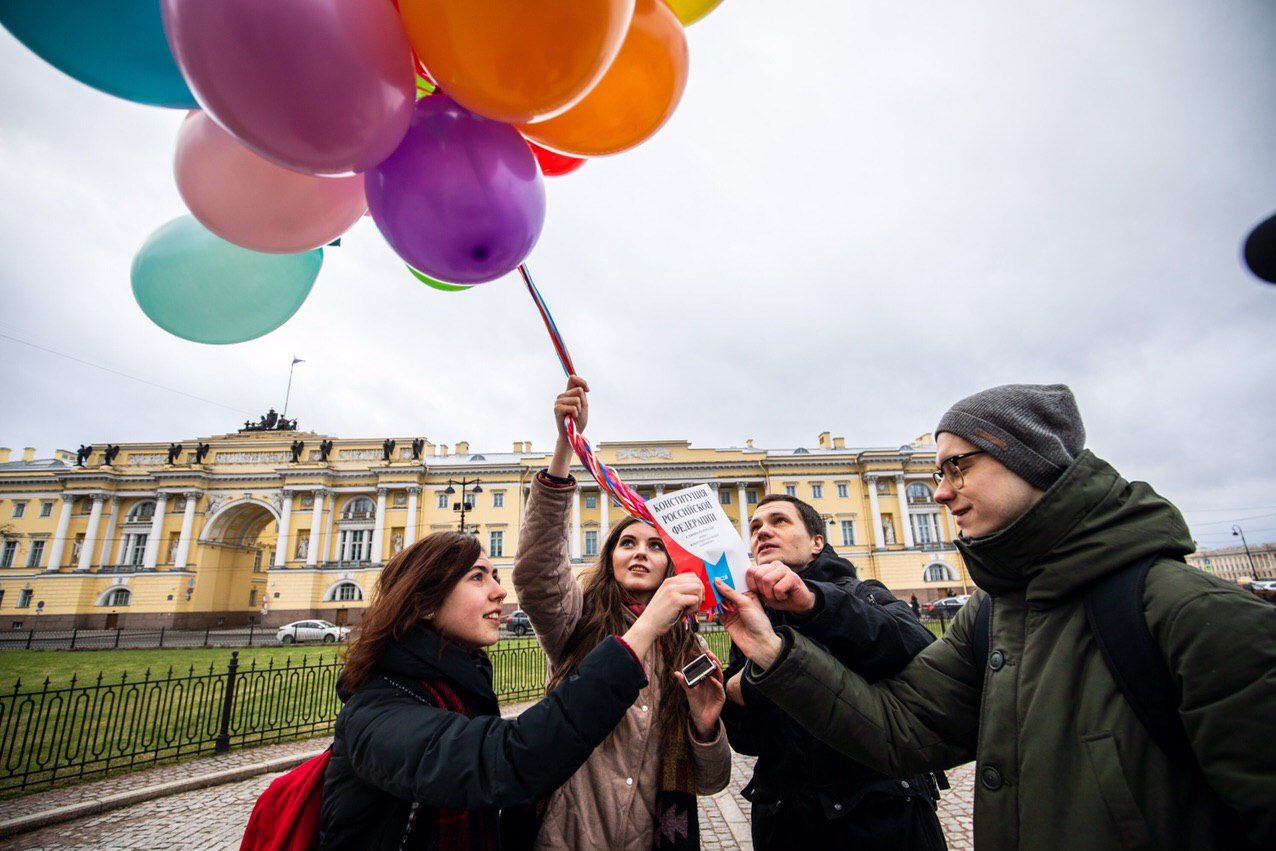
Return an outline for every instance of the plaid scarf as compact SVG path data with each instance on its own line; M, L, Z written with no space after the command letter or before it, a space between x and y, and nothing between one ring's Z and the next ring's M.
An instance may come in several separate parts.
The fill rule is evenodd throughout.
M700 848L696 788L688 730L684 736L676 736L662 743L660 779L655 801L655 812L653 830L653 850L662 851L689 851ZM622 598L627 609L637 617L644 612L646 605L626 595ZM676 695L668 695L663 699L676 699Z
M466 810L437 807L433 808L414 802L400 849L432 848L441 851L494 851L499 847L496 826L497 810ZM475 714L473 710L446 680L439 679L418 681L428 695L434 706L472 718ZM424 818L431 818L431 830L414 830L416 822Z

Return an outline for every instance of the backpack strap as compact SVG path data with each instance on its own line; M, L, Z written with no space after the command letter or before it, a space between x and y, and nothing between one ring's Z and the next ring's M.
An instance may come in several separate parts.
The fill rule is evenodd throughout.
M1122 694L1152 739L1175 765L1198 774L1200 769L1179 713L1180 694L1162 654L1147 624L1143 601L1146 576L1159 556L1153 556L1126 566L1104 577L1086 589L1084 601L1087 619L1105 662Z
M985 677L988 662L993 600L992 595L985 595L981 601L976 613L971 640L971 661L977 672L981 686Z

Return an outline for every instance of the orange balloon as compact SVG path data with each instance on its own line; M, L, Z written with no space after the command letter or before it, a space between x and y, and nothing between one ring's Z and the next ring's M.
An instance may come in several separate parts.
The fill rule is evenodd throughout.
M518 127L526 137L547 148L570 155L592 157L614 154L634 147L653 135L673 115L685 88L688 69L688 53L684 30L674 12L661 0L637 0L633 21L617 56L601 80L581 101L559 116Z
M521 123L558 114L576 103L599 81L618 52L634 12L634 0L399 0L399 8L412 48L446 94L467 109L493 119L510 123Z

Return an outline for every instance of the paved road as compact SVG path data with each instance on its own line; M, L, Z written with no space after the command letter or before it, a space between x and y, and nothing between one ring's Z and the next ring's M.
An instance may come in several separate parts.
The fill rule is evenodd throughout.
M158 851L231 851L237 849L245 822L257 796L276 775L267 775L240 782L176 795L21 836L2 847L9 849L98 849L116 851L151 849ZM752 849L748 831L749 803L738 796L752 771L752 758L736 755L730 787L715 797L701 799L700 815L703 848L712 851L731 849ZM951 851L972 851L970 820L973 770L969 765L949 773L953 788L945 795L940 812Z

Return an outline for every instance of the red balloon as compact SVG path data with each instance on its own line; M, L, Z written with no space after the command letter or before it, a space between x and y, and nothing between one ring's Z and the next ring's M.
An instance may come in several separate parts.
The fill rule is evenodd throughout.
M551 151L538 145L526 139L528 145L535 157L542 173L545 177L566 175L580 168L586 160Z

